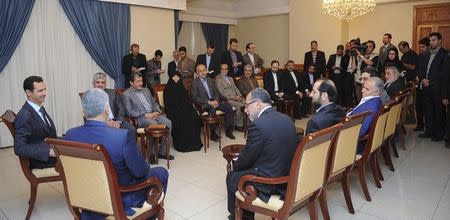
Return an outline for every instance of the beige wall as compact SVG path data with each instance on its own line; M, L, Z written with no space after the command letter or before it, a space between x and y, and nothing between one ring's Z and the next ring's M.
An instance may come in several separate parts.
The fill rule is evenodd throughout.
M246 43L252 42L256 44L257 52L265 61L264 66L268 67L271 61L277 59L282 64L286 63L289 57L288 53L289 49L288 33L289 27L289 15L276 15L274 16L267 16L248 18L238 19L238 24L230 29L229 36L233 34L239 39L239 50L244 54L246 53L245 49Z
M237 34L237 26L235 25L229 25L228 35L228 39L232 38L236 38L238 37Z
M153 8L151 7L135 6L131 6L131 42L140 44L140 52L146 55L147 59L151 59L153 57L155 50L160 49L162 50L163 54L162 64L164 69L167 69L167 65L172 59L172 52L175 48L174 29L174 14L173 10ZM167 80L167 73L161 75L161 82L166 84Z
M428 1L422 1L406 3L400 3L377 5L375 10L370 14L360 17L349 23L348 37L351 39L359 36L363 42L364 41L371 39L375 41L377 45L376 52L382 43L381 40L384 33L391 33L393 38L392 41L395 46L401 41L404 40L412 45L413 31L413 5L419 5L448 2L448 0L430 0Z
M328 60L329 55L335 52L337 45L342 43L343 41L342 37L346 35L342 33L343 27L342 22L336 18L322 13L321 8L322 1L314 0L290 0L289 3L289 57L299 63L304 63L304 53L310 50L310 42L314 40L318 41L319 50L324 51Z

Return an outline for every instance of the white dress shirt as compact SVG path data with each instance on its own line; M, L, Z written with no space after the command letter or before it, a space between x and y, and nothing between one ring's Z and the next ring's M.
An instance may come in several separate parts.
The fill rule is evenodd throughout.
M250 53L248 53L250 59L253 67L254 65L255 67L255 64L254 55Z
M314 83L314 75L310 73L308 73L310 82L311 85L315 84Z
M210 57L207 53L206 56L206 66L208 71L209 69L210 62L211 60L211 55Z
M273 77L274 81L274 91L277 92L279 91L278 83L277 78L277 74L272 72Z
M296 86L297 89L298 87L298 82L296 77L293 71L290 71L290 74L294 81Z
M40 106L28 100L27 99L27 103L34 109L44 122L45 123L51 125L50 121L43 115L41 111L39 110L43 107L41 106ZM44 116L45 118L44 120Z
M341 66L341 62L342 56L340 56L336 55L336 59L335 64L336 67L340 67ZM340 69L336 69L335 68L334 73L337 74L341 73L341 70Z

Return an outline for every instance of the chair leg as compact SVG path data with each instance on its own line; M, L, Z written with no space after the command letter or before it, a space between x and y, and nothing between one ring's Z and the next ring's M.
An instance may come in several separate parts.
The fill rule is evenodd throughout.
M394 136L392 136L389 140L389 142L391 146L395 157L398 158L399 156L397 148L395 143Z
M345 171L341 184L342 184L342 187L344 195L345 200L347 205L348 211L352 214L354 214L355 213L354 208L352 204L352 202L349 187L349 171Z
M320 205L320 206L324 220L330 220L330 217L328 208L327 204L326 191L325 187L324 187L319 197Z
M208 130L207 126L208 126L205 122L204 127L204 151L206 154L207 150L209 137Z
M34 184L30 183L30 196L29 203L28 201L29 206L25 220L29 220L31 215L34 208L35 203L37 195L37 190L38 184Z
M317 212L315 204L316 200L316 199L314 200L309 202L308 207L310 218L312 220L318 220Z
M165 138L166 146L166 153L167 167L169 170L170 166L170 158L169 160L170 154L170 142L169 142L170 140L169 135L170 135L168 132Z
M221 141L222 143L221 137L222 139L221 132L221 124L219 121L217 128L218 126L218 130L219 142L219 151L221 151Z
M382 181L384 181L384 178L382 173L381 170L378 157L378 152L374 154L376 166L378 174L379 179Z
M381 184L378 176L378 172L376 164L376 159L374 154L370 159L370 165L373 177L376 184L377 188L381 188Z
M235 209L235 220L242 220L242 209L240 207L236 206Z
M381 151L384 158L385 162L389 167L391 171L395 171L391 157L389 150L389 142L385 143L381 148Z
M359 178L362 189L364 194L367 201L371 201L371 197L368 190L367 183L365 177L365 163L361 163L359 167Z
M161 208L158 214L158 220L164 220L165 212L164 208Z

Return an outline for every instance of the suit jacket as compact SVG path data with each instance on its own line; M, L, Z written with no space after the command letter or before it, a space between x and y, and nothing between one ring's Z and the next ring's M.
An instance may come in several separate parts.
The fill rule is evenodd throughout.
M121 186L129 186L143 181L149 171L149 166L141 154L137 145L134 135L129 132L125 129L120 129L110 128L103 122L91 120L87 120L84 125L69 129L64 138L67 140L95 144L103 144L111 159L116 172L118 183ZM122 202L127 215L133 214L135 212L130 207L141 207L145 200L145 190L141 190L122 194Z
M294 122L286 115L275 111L271 108L268 108L256 119L250 123L248 130L248 135L246 145L242 150L237 160L233 162L234 171L249 170L256 170L268 177L277 177L289 175L290 168L294 154L296 150L299 139L296 134ZM275 185L257 185L258 190L264 192L267 196L262 200L268 199L268 195L275 190L279 192L284 197L286 188Z
M367 111L371 111L371 112L364 120L362 124L362 126L359 133L359 137L362 137L368 134L369 129L372 122L378 111L382 105L382 101L380 97L376 97L371 99L370 99L363 103L363 104L359 105L352 110L350 114L351 115L353 115Z
M295 95L297 91L302 92L304 92L304 86L302 80L302 79L299 73L294 71L294 74L296 78L297 82L298 85L296 87L295 82L289 71L286 71L281 74L282 88L284 89L282 90L285 94L294 95Z
M308 89L310 91L312 91L313 84L310 83L309 74L310 73L306 72L305 73L301 75L301 80L303 84L303 86L305 90ZM313 75L314 81L315 83L319 78L320 80L320 75L316 73Z
M384 49L384 45L383 45L379 48L378 59L378 65L379 69L383 69L385 67L387 58L388 56L388 51L393 48L397 48L392 44L390 43L387 47L385 51Z
M447 71L443 78L442 94L442 98L444 99L448 99L450 96L450 59L450 52L448 52L444 62L445 64L445 65L444 69Z
M218 90L221 97L223 97L228 100L232 100L237 96L242 96L241 92L239 90L236 86L232 77L226 76L228 79L228 83L226 80L223 75L219 75L215 78L215 82Z
M208 71L215 71L213 72L208 74L209 77L214 78L219 74L220 74L219 69L219 59L215 53L213 54L212 54L209 67L207 65L206 58L206 54L204 54L198 55L196 61L195 66L202 64L206 66Z
M191 92L194 102L200 105L205 108L209 106L208 101L210 101L208 94L206 89L201 81L200 76L192 81L192 90ZM212 99L219 101L219 92L215 84L215 80L208 77L206 77L207 83Z
M124 121L125 113L120 96L118 95L114 89L104 89L104 91L108 94L109 102L110 107L112 112L114 116L114 120L117 121Z
M147 60L145 55L140 53L138 55L137 53L136 59L133 59L133 54L129 54L123 57L122 68L122 72L127 78L132 72L132 66L139 68L143 67L147 69Z
M193 78L193 77L195 70L195 61L188 57L187 56L184 60L180 61L178 65L178 69L181 73L184 79L185 78Z
M249 93L255 88L259 87L258 83L255 77L251 76L248 80L248 78L244 76L242 78L241 76L237 83L237 87L238 87L241 93L244 97L246 97L248 93ZM254 88L251 87L249 80L253 83Z
M131 87L130 87L123 93L122 97L122 101L124 109L125 109L126 115L138 119L138 127L139 125L140 120L145 118L145 114L150 112L147 112L139 98L135 93L133 88ZM153 112L158 111L156 112L161 112L159 105L156 103L148 88L142 87L142 91L146 99L150 105Z
M48 128L48 127L39 115L28 102L26 102L16 116L14 123L15 130L14 143L14 148L16 155L29 159L30 167L33 168L42 168L54 166L54 158L49 157L50 145L43 142L46 137L57 138L55 126L51 118L47 117L52 128Z
M332 79L334 78L336 74L335 74L333 69L331 68L335 65L336 61L336 54L331 54L333 55L330 55L327 65L327 69L329 70L329 75L330 79ZM341 58L340 67L340 73L338 73L342 76L346 75L347 70L348 62L344 55L342 55Z
M446 64L445 66L447 55L447 51L441 47L437 53L436 54L431 64L430 68L428 72L428 78L430 82L430 84L428 87L424 87L424 90L431 90L432 94L442 96L445 90L446 86L445 83L441 83L448 80L445 78L448 77L448 69L446 69ZM426 62L424 73L419 77L422 79L426 77L426 73L429 60L431 54L427 54L426 59L425 58Z
M168 73L170 79L174 74L177 69L178 69L177 65L174 60L168 63Z
M273 75L271 69L264 74L263 82L264 80L264 88L269 94L272 100L274 100L274 101L278 99L275 93L277 92L281 92L283 91L280 73L276 73L278 86L278 91L275 91L275 84Z
M258 67L262 67L264 63L264 61L259 55L255 53L256 54L253 54L255 65L253 65L252 64L250 57L248 53L247 52L244 56L243 54L243 59L245 64L243 65L245 66L247 64L251 65L255 68Z
M312 52L310 51L305 53L304 62L304 66L306 71L307 69L307 67L312 63L315 64L316 73L318 73L322 77L325 71L326 65L325 53L321 51L317 51L316 62L314 63L313 61Z
M390 98L391 98L397 94L399 92L407 88L406 87L403 77L399 77L399 78L388 86L386 84L385 89L386 91Z
M345 117L345 113L344 109L340 106L335 104L336 103L332 103L328 105L327 105L322 108L315 114L311 117L307 124L305 134L307 134L315 132L334 125L338 123Z
M228 50L224 52L221 57L221 64L227 64L229 69L229 73L228 75L232 77L240 76L243 72L243 69L245 65L244 62L241 52L237 51L236 52L237 62L242 62L242 64L238 66L238 71L235 73L234 74L233 61L231 57L231 54L229 50Z

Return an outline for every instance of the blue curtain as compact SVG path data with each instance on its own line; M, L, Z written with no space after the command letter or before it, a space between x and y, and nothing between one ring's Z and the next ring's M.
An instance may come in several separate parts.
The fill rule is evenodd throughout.
M35 0L0 0L0 73L8 63L14 52L21 38L27 24L33 8Z
M122 59L124 55L129 53L130 37L130 10L129 5L125 4L102 2L95 0L59 0L59 1L71 23L86 49L98 65L111 77L115 80L115 88L122 88L124 85L124 78L121 69Z
M202 31L204 35L205 39L207 43L211 42L215 44L216 48L216 54L221 54L225 51L227 47L228 35L228 25L224 24L201 23Z

